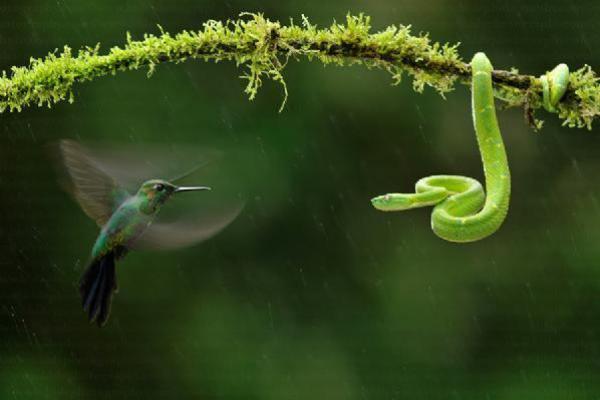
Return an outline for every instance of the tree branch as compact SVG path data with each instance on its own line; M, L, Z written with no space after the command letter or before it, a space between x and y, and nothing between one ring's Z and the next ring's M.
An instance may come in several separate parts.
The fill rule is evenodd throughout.
M363 15L347 16L345 24L334 24L321 30L304 18L300 26L291 21L287 26L271 21L258 14L244 13L239 20L223 22L211 21L204 23L201 31L184 31L173 36L162 30L159 36L148 34L140 41L133 41L128 33L124 47L113 47L106 55L101 55L99 45L82 49L75 56L67 45L60 54L56 51L41 59L31 59L28 67L12 67L10 73L3 72L0 78L0 110L20 111L24 107L33 104L49 106L63 100L73 101L72 85L121 71L148 68L148 76L152 75L157 64L168 62L182 62L189 58L217 61L232 60L239 66L245 66L247 70L242 78L249 80L245 90L251 100L255 97L264 77L282 83L286 99L287 92L282 72L290 58L317 59L325 64L346 65L360 64L370 68L380 68L389 72L397 85L405 72L413 78L413 88L421 93L427 85L432 87L443 96L452 90L457 81L466 84L470 83L470 66L461 59L457 51L458 45L442 44L430 41L427 35L412 35L408 26L391 26L380 32L371 33L370 18ZM592 123L600 114L600 86L594 72L587 65L571 74L568 91L557 107L559 117L566 126L591 128ZM522 106L535 129L541 127L541 121L536 120L533 113L542 106L541 98L542 88L538 78L515 71L495 70L493 74L496 96L510 107Z

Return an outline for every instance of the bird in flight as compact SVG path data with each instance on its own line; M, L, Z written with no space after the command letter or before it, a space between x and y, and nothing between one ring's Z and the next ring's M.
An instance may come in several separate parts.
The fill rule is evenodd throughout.
M91 259L79 282L79 290L83 307L90 322L96 322L98 326L103 326L108 319L113 295L117 290L115 264L131 250L146 249L173 249L192 245L207 239L219 232L235 219L241 210L241 206L236 207L202 221L188 218L170 222L154 221L161 209L170 199L183 193L208 191L212 188L205 186L179 186L175 183L199 168L194 168L182 176L171 180L159 179L144 180L135 192L129 192L109 171L114 170L114 166L108 165L79 143L71 140L63 140L58 143L59 160L64 167L66 188L87 215L95 221L100 228L100 232L91 251Z

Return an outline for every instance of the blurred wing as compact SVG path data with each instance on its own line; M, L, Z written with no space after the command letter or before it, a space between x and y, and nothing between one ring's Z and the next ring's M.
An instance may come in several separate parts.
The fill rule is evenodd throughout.
M239 214L243 208L243 204L223 212L215 213L209 216L205 216L172 222L152 223L148 228L131 246L132 249L145 250L166 250L179 248L189 246L205 240L217 234L235 219Z
M204 167L212 163L221 157L221 153L215 150L189 145L150 145L146 144L132 145L123 144L108 146L95 143L88 154L104 172L117 181L121 187L132 191L137 190L144 181L151 179L163 179L177 183L181 179L198 172L203 172Z
M87 215L94 220L100 226L104 225L118 207L130 195L127 191L119 186L114 179L102 170L100 166L82 146L76 142L68 140L63 140L58 144L61 160L64 165L68 179L66 185L67 189L73 196Z

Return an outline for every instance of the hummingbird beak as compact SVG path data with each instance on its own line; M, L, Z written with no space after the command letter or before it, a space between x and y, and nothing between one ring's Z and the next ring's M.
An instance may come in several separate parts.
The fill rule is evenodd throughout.
M174 193L184 192L189 191L211 190L211 188L206 186L205 186L200 186L182 187L180 186L175 188Z

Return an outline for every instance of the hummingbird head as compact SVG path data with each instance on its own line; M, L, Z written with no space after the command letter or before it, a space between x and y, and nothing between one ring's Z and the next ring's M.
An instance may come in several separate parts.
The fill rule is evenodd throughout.
M158 211L163 204L174 194L189 191L210 190L210 187L202 186L187 187L175 185L167 181L159 179L153 179L143 183L138 191L136 196L142 198L142 202L140 209L147 214L152 214Z

